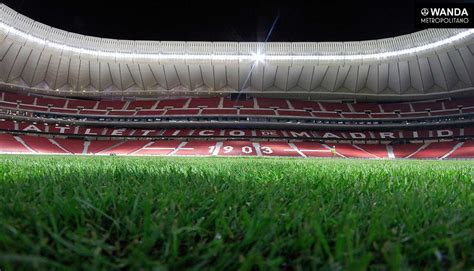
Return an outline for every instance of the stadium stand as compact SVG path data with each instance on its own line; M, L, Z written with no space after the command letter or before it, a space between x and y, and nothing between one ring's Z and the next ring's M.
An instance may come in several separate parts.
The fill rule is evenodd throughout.
M70 114L78 114L72 109L81 109L79 115L110 115L123 116L146 115L150 116L163 114L168 115L206 115L215 114L224 115L291 116L326 118L398 118L402 117L406 118L436 116L461 114L460 107L463 113L468 113L474 110L474 99L456 99L449 101L382 104L364 103L339 103L300 101L294 100L255 98L256 104L253 100L241 101L233 101L227 98L201 98L133 101L128 104L123 101L97 101L43 97L34 97L26 95L4 92L3 101L0 101L0 108L15 108L27 111ZM226 110L222 108L242 108L239 110ZM201 113L198 109L204 109ZM162 109L157 111L151 109Z
M173 156L270 156L293 157L331 157L330 148L335 145L338 157L347 158L406 158L429 159L452 158L474 158L474 141L461 142L455 140L443 142L435 142L400 144L382 144L340 143L323 143L312 141L294 141L230 140L226 139L206 140L174 139L168 140L164 139L152 140L102 140L98 138L89 140L57 138L49 138L38 136L25 135L15 136L8 134L0 134L0 153L64 154L123 155L150 155Z

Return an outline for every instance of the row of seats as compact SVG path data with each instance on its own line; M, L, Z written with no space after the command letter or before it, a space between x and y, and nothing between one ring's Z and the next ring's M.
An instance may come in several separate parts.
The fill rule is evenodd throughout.
M244 108L240 109L224 108L206 108L160 109L124 110L75 109L59 108L29 105L22 104L18 105L10 102L0 102L0 108L15 110L26 110L47 113L68 114L76 116L114 116L112 117L125 116L131 117L135 116L144 117L148 116L152 117L161 116L250 116L276 116L299 117L332 118L357 119L382 119L405 118L439 116L443 116L474 112L474 107L470 108L449 110L445 110L429 112L417 112L394 114L396 113L375 113L371 114L365 113L351 113L327 112L285 109L248 109Z
M107 128L103 127L77 126L58 124L50 124L39 122L18 122L4 119L0 119L0 130L7 131L39 133L40 134L56 134L90 136L113 136L118 137L122 136L131 137L194 137L209 138L216 137L239 138L283 138L292 139L296 138L313 139L329 139L342 140L346 139L355 140L391 140L406 139L429 138L436 139L441 138L464 137L474 137L474 127L456 128L441 128L429 130L379 131L324 131L320 130L302 131L291 130L247 129L145 129L138 129L111 127Z
M136 111L153 110L145 113L159 114L165 113L165 109L196 109L203 108L215 110L232 110L227 114L235 114L236 110L232 109L237 107L243 110L254 110L256 114L271 115L288 111L297 112L301 111L309 113L305 116L311 116L308 111L327 113L334 113L331 117L342 117L335 113L353 114L355 118L360 117L367 117L367 113L371 113L373 118L382 118L397 117L398 114L404 115L415 114L425 114L429 112L437 114L446 114L459 113L459 107L464 109L474 107L474 98L452 99L451 101L431 102L391 103L384 104L368 103L336 103L264 98L256 98L244 101L233 101L227 98L214 97L210 98L186 98L162 100L116 101L109 101L103 100L99 101L57 98L36 97L15 93L1 92L0 98L1 106L15 106L18 102L20 109L47 111L52 108L51 112L76 114L78 108L83 109L81 114L106 114L108 110L114 114L133 115ZM226 111L208 111L207 114L221 114ZM171 113L179 115L178 111ZM188 114L192 111L182 111ZM125 110L126 113L117 113ZM249 111L250 115L254 112Z
M50 138L24 135L16 136L9 134L0 134L0 153L58 154L81 154L108 155L112 154L123 155L151 155L174 156L267 156L290 157L332 157L330 148L335 147L337 157L346 158L417 158L421 159L468 158L474 158L474 141L461 142L457 141L435 142L421 144L388 145L380 144L333 144L329 145L316 142L296 142L292 143L277 141L268 142L243 140L214 141L194 140L187 141L171 140L161 140L153 141L145 140L129 141L107 140L86 141L78 139L70 139Z

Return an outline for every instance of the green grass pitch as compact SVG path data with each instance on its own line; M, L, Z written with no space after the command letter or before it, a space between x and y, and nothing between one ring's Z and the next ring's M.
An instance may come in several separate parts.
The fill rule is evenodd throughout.
M216 158L15 156L0 156L0 270L58 270L69 269L92 270L237 270L403 270L410 269L443 270L472 270L474 266L474 161L389 161L322 159Z

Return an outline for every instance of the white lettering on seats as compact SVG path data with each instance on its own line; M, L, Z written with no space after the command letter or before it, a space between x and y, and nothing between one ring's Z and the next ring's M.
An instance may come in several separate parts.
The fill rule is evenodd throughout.
M53 128L58 129L59 129L59 133L63 134L63 132L64 134L66 129L70 129L70 127L63 127L57 126Z
M393 132L380 132L380 134L379 132L380 138L384 139L385 138L396 138Z
M349 133L351 137L351 138L358 139L365 139L366 137L367 136L363 133L362 133L352 132L354 133Z
M453 135L453 131L449 130L437 130L436 133L438 137L448 137Z
M23 131L31 131L42 132L39 128L32 124L23 129Z
M123 135L123 134L125 131L125 129L116 129L112 131L111 135Z
M303 137L310 138L311 136L306 132L300 132L290 131L291 136L294 137Z
M141 130L142 132L142 136L147 136L149 133L157 131L155 130Z
M274 130L261 130L260 132L262 136L278 136L278 133Z
M215 133L215 131L211 130L202 130L197 133L201 136L213 136Z
M97 135L97 133L93 133L91 132L91 128L87 128L85 132L84 133L84 134L89 135Z
M332 133L328 132L326 132L323 136L323 138L340 138L340 137Z
M230 132L229 130L229 135L232 136L244 136L245 134L245 132L241 130L231 130Z

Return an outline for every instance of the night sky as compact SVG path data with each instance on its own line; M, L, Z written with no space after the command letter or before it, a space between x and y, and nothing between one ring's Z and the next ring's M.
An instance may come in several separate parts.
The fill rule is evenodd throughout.
M105 5L102 0L83 0L79 1L71 0L54 1L44 0L3 0L5 4L28 17L57 28L82 34L109 38L139 40L217 41L264 41L275 19L279 18L268 41L352 41L382 38L411 33L418 30L414 26L414 1L341 1L337 0L329 1L270 1L225 0L217 1L181 0L130 1L128 5L118 1L111 1Z

